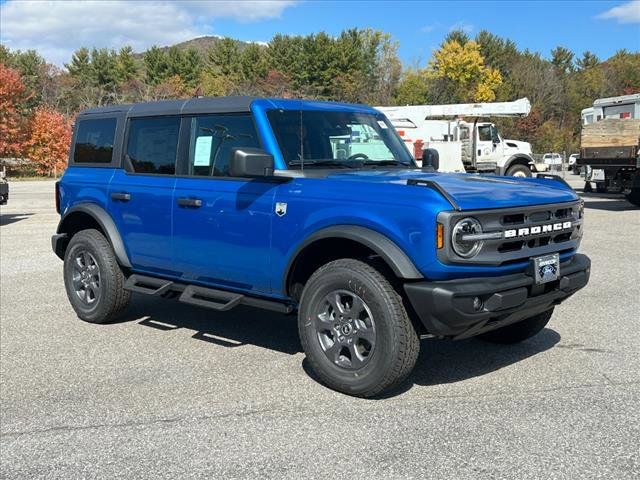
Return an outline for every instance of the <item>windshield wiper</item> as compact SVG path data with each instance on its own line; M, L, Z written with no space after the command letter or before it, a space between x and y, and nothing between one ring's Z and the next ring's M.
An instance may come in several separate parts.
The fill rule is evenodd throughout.
M287 164L290 166L336 166L348 168L357 168L362 165L362 161L351 162L347 161L333 160L327 159L325 160L307 160L301 161L299 160L291 161Z
M364 160L363 163L365 165L373 165L386 166L395 165L410 166L410 164L405 162L403 162L396 160Z

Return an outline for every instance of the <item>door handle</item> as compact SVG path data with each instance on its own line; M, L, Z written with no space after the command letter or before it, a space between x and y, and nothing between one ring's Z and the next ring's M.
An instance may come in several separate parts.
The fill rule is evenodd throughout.
M115 193L111 193L111 197L113 200L126 202L130 200L131 199L131 195L129 193L125 192L113 192Z
M179 206L186 207L196 208L200 208L202 205L202 201L201 199L193 198L178 198L177 202Z

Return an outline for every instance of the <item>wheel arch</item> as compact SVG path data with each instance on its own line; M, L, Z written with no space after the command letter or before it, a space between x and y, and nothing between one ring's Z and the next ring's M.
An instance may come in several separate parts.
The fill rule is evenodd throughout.
M124 244L117 228L112 218L103 208L96 204L90 203L83 203L72 207L64 214L59 223L57 229L58 236L64 235L66 241L62 242L58 241L55 247L55 252L62 260L69 241L73 235L79 231L89 228L95 228L100 231L106 237L113 249L119 264L124 267L131 268L131 264L128 257Z
M285 269L282 288L285 294L295 296L300 293L295 287L301 281L306 281L315 270L324 263L340 258L361 258L373 255L378 256L384 264L397 278L411 280L424 278L408 256L396 243L380 232L364 227L353 225L340 225L322 229L310 235L299 245L291 256Z
M526 154L522 153L518 153L511 156L505 163L504 168L505 173L512 165L524 165L528 167L530 164L534 163L534 159L530 156Z

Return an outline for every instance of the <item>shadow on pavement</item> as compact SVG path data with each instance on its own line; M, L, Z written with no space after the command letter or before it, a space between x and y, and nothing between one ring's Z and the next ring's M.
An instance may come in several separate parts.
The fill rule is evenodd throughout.
M19 214L0 214L0 226L5 226L28 218L34 214L30 213L21 213Z
M295 354L302 351L297 332L297 317L248 307L239 307L227 312L218 312L213 310L191 306L176 301L138 295L134 295L130 307L120 321L136 321L140 325L165 331L180 329L187 329L195 331L193 338L199 340L226 347L232 348L249 344L289 354Z
M296 316L282 314L244 307L240 307L228 312L219 312L187 305L171 300L159 299L135 294L131 306L120 321L134 321L143 326L163 331L186 329L195 331L192 338L228 348L233 348L249 344L288 354L295 354L302 351L298 337ZM380 398L390 398L401 394L417 385L425 386L458 382L495 371L552 348L561 338L557 331L547 328L532 338L517 345L499 345L472 339L457 341L426 339L421 341L421 352L413 372L405 383L398 389ZM302 365L306 373L317 382L318 380L305 358Z
M589 200L585 201L585 209L589 209L609 211L628 211L637 210L638 208L623 198L618 197L609 199L611 197L598 197L603 199L601 200ZM589 198L599 198L590 196ZM580 195L586 198L586 195Z

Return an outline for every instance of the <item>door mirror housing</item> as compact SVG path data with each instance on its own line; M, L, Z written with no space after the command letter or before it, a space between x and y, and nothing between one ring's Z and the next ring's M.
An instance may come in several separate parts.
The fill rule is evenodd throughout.
M229 172L232 177L264 177L273 176L274 172L274 159L272 155L259 148L239 147L231 150L230 157Z
M437 150L433 148L427 148L423 150L422 159L422 168L431 170L432 169L436 171L439 169L439 154Z

